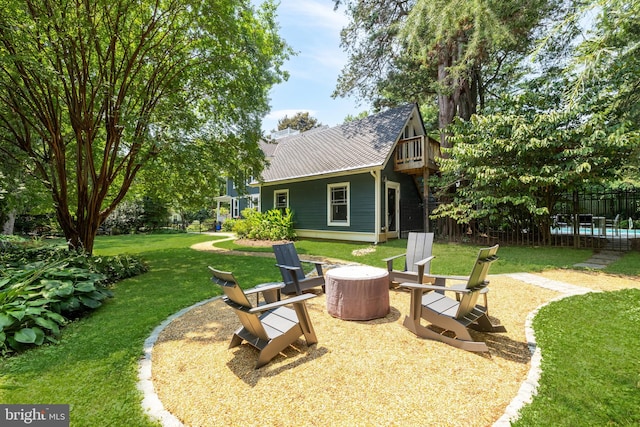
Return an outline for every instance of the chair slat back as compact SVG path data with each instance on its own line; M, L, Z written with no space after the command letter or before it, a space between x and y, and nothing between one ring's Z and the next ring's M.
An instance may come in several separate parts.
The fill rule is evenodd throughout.
M252 306L243 290L241 289L232 273L218 270L210 266L209 268L212 274L212 281L221 287L226 297L225 301L229 306L233 308L243 326L253 335L264 340L268 340L269 338L262 324L258 315L253 313L247 313Z
M499 245L480 249L475 263L467 283L466 288L474 291L462 296L456 317L457 318L463 317L472 311L477 303L478 298L482 289L487 286L486 278L488 274L491 264L498 259L497 253Z
M434 238L434 233L426 233L410 232L408 235L405 270L411 272L418 273L418 269L415 263L424 259L432 255L433 242ZM430 273L430 261L425 266L424 273Z
M285 265L299 268L296 272L298 280L303 280L305 276L298 254L293 243L286 243L284 244L278 244L272 246L276 258L277 264ZM288 270L280 268L284 283L288 284L293 282L293 281Z

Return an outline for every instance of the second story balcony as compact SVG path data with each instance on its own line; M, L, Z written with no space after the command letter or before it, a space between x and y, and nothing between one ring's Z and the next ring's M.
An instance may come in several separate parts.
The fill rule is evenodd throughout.
M421 173L425 167L436 171L438 168L435 162L436 157L440 155L439 143L431 138L422 135L414 137L400 140L395 151L395 170L407 173Z

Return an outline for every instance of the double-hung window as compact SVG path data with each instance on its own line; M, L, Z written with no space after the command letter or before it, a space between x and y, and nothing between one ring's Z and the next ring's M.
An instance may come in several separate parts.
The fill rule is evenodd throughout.
M345 183L328 184L328 225L333 226L349 226L350 220L349 211L350 213L349 196L349 182Z
M238 198L233 198L232 201L232 213L231 213L233 218L239 218L240 216L240 202Z
M284 214L286 210L289 206L289 190L275 190L274 193L274 208L280 210Z

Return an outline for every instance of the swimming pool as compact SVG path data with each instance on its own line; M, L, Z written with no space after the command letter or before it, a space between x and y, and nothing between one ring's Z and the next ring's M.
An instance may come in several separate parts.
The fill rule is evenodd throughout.
M615 238L636 238L640 237L640 229L625 229L606 227L599 227L595 226L589 227L581 226L578 230L578 234L584 236L610 237ZM568 226L551 227L551 233L555 235L573 235L574 233L573 227Z

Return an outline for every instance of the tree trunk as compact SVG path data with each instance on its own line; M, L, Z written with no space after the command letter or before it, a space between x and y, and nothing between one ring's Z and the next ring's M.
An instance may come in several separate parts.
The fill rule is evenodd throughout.
M3 234L8 235L13 235L16 215L16 211L12 209L12 211L8 213L8 216L6 221L4 222L3 227Z
M447 128L453 121L456 114L456 108L455 99L451 90L452 84L449 72L449 68L453 64L453 59L450 46L442 44L439 55L438 73L437 78L439 87L438 96L438 110L439 108L438 124L440 132L440 143L442 148L452 148ZM449 157L448 153L444 152L442 154L443 157Z

